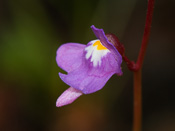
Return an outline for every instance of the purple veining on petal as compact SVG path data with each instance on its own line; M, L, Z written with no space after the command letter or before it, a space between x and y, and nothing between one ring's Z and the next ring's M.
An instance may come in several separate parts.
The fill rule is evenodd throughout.
M62 46L58 48L57 52L56 61L59 67L60 67L64 70L68 72L72 71L72 70L76 69L81 65L82 61L82 60L84 49L86 46L86 45L75 43L66 43L68 44L63 44Z
M112 43L110 43L105 35L104 31L102 30L104 29L100 29L96 28L93 24L91 27L95 35L99 40L100 38L100 40L103 45L104 46L109 49L114 56L116 60L117 60L119 65L121 65L122 61L122 57L118 51L117 50Z
M56 106L59 107L70 104L83 94L82 92L74 88L71 87L69 88L61 94L61 96L57 99Z

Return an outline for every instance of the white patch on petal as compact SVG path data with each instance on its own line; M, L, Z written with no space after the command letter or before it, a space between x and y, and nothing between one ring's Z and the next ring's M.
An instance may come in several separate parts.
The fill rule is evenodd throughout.
M106 48L107 49L103 49L106 47L102 48L100 48L101 47L102 47L102 45L100 41L99 40L94 40L90 42L91 44L85 48L86 54L85 56L87 60L88 59L91 57L90 62L93 62L93 66L95 67L99 65L100 67L101 63L101 59L106 55L107 55L108 52L111 52ZM98 45L98 44L94 46L94 42L95 43L98 41L99 41L101 45L99 45ZM99 46L101 46L99 48L98 47Z

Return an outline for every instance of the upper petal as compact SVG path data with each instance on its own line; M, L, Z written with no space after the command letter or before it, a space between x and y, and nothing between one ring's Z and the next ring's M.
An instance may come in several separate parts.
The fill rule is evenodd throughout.
M77 68L81 65L82 61L83 52L86 45L81 44L77 43L66 43L68 44L64 44L58 48L57 52L56 61L59 67L60 67L67 72L69 72Z
M106 37L104 32L103 29L100 29L96 28L93 24L91 27L94 33L99 40L100 38L100 40L103 45L104 46L110 50L110 51L114 56L119 65L121 65L122 61L122 57L118 51L114 46L113 44L108 41L107 37Z

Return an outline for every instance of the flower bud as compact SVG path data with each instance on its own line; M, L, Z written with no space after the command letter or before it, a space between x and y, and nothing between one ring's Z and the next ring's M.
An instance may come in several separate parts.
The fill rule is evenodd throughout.
M119 53L123 56L124 54L124 47L119 41L119 40L114 34L110 33L111 34L106 34L106 36L109 41L110 42L115 46Z

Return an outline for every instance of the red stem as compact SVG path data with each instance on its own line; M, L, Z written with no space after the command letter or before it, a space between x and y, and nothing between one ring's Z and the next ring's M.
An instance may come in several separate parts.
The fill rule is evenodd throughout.
M148 42L150 34L152 20L154 5L154 0L148 0L148 8L147 13L145 26L142 42L140 50L137 61L136 63L132 61L131 62L125 54L124 47L119 41L117 37L113 34L106 34L106 35L108 39L117 49L122 56L124 61L125 61L127 65L130 70L135 72L136 71L137 71L142 68L144 58Z
M133 112L134 116L133 117L133 131L141 131L142 119L142 97L141 88L142 90L141 86L141 82L142 84L141 79L141 70L140 70L136 72L134 72L134 90L133 88L134 95Z
M148 0L148 8L147 13L145 26L144 33L142 41L142 43L138 58L136 63L135 66L136 67L134 71L134 97L133 114L133 131L141 131L142 119L142 93L141 88L142 90L141 84L142 86L141 77L141 72L144 58L148 42L149 39L151 26L153 13L154 4L154 0ZM133 65L132 67L134 67Z
M137 64L136 62L138 69L136 70L138 70L142 67L145 54L149 38L150 34L152 20L154 5L154 0L149 0L148 3L148 8L147 13L145 26L144 33L142 41L142 43L141 47L137 61Z
M154 0L148 0L148 8L147 13L145 27L142 42L140 51L138 57L137 62L135 63L132 61L131 61L125 56L124 47L119 41L117 37L116 36L112 34L108 34L106 35L108 39L117 49L122 56L124 61L125 61L129 69L134 72L134 97L133 114L133 131L141 131L142 111L142 103L141 98L142 100L141 83L141 71L145 54L148 42L149 39L151 26L153 13L154 5Z

